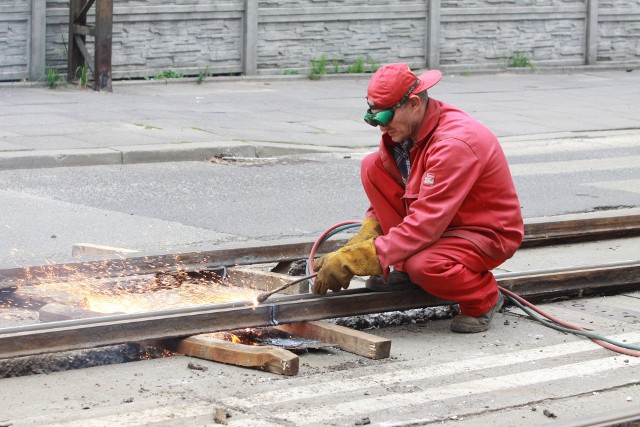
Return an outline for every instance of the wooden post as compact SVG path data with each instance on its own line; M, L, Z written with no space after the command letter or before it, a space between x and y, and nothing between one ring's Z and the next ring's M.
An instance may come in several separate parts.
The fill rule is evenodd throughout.
M95 38L95 60L94 75L95 85L94 89L97 91L104 90L112 92L112 31L113 9L113 0L98 0L96 7Z
M112 31L113 7L113 0L98 0L96 7L96 23L94 28L86 26L87 18L87 13L96 0L70 0L68 64L67 79L69 83L76 82L76 70L86 65L90 67L94 77L94 87L96 91L104 90L112 91L111 79ZM86 47L86 35L95 37L95 59L91 57Z
M87 0L70 0L69 28L68 47L68 55L67 78L68 83L73 83L76 79L76 70L85 64L85 59L78 45L78 42L85 43L86 39L86 35L76 35L76 31L75 27L78 25L82 26L86 26L86 15L80 17L80 13Z

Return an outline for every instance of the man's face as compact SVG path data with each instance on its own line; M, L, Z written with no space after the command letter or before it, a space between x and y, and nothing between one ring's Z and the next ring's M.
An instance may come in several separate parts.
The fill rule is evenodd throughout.
M416 127L414 122L415 122L413 111L413 103L411 99L396 108L392 120L385 126L380 125L380 130L384 133L388 134L392 141L396 143L402 142L413 137L413 132Z

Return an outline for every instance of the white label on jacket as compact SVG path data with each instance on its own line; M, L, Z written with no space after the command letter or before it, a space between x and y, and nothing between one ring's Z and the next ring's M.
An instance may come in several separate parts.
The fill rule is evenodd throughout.
M424 178L423 182L424 184L429 186L433 186L435 182L435 176L433 173L427 172Z

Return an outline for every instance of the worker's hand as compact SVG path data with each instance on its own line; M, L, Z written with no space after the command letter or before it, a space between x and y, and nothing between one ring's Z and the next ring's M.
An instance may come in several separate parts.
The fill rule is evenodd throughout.
M383 232L380 225L378 221L370 217L366 217L363 221L361 226L357 235L348 240L345 246L349 246L355 244L360 243L371 238L375 238L381 236Z
M373 237L362 242L347 246L326 255L314 261L313 268L318 274L312 288L312 293L325 295L329 289L336 293L342 288L347 289L352 278L356 275L361 276L381 274L382 269L377 256Z

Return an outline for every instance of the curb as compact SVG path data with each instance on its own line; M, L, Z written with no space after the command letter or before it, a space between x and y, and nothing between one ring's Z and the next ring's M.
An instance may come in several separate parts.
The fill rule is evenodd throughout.
M22 151L6 152L0 152L0 170L34 169L45 168L84 166L115 165L193 161L209 161L213 158L220 157L237 157L256 158L273 157L298 154L337 152L351 152L352 150L339 147L308 146L272 143L264 143L260 144L236 142L218 142L212 143L162 144L127 146L118 146L106 148Z

